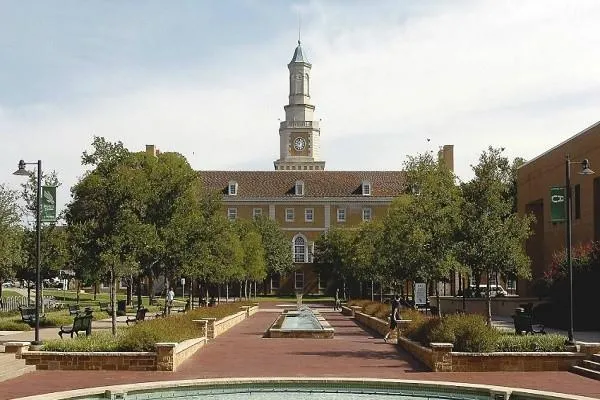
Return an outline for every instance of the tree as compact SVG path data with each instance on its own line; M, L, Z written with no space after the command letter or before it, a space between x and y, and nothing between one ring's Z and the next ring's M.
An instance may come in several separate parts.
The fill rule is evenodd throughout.
M290 256L290 242L275 220L262 216L253 219L254 227L260 234L265 257L267 275L273 275L277 274L281 276L289 273L294 270L294 265Z
M2 283L8 278L14 277L16 272L16 267L21 261L21 247L23 231L19 224L20 220L20 212L17 203L17 193L0 184L0 297L2 294Z
M502 156L502 150L490 147L480 155L478 164L472 167L475 175L472 180L461 185L464 201L461 208L463 226L461 231L460 256L463 263L468 266L478 284L483 276L487 277L488 287L487 294L488 324L491 324L491 305L489 285L492 273L504 276L525 278L530 276L530 261L525 252L523 243L531 234L530 226L533 220L532 216L520 216L514 211L513 170L507 158Z
M455 176L441 160L435 160L429 152L415 157L409 157L405 165L407 189L408 195L401 196L392 206L387 220L386 233L392 233L390 228L395 229L393 243L397 248L387 246L387 260L396 263L399 267L398 271L407 277L436 282L447 279L451 271L460 267L455 255L457 234L460 228L460 207L461 201L460 192L455 183ZM439 291L436 283L436 296L439 306ZM396 256L392 255L393 252L397 252ZM438 308L438 314L442 311Z
M248 282L254 282L266 278L266 259L265 250L262 243L262 239L260 234L253 223L247 220L241 220L237 219L233 224L243 250L243 257L240 270L241 275L239 280L244 282L246 297L248 297L248 293L247 286Z
M352 275L352 257L351 248L353 235L352 231L342 229L333 227L319 236L315 243L314 259L318 269L323 272L323 276L328 276L332 278L336 281L336 287L341 282L343 286L343 295L345 296L346 292L345 287L347 279Z
M382 268L382 264L378 262L378 256L377 251L379 244L384 240L382 222L377 220L362 223L354 233L350 250L351 252L352 274L354 278L360 281L371 281L372 288L371 292L372 300L374 296L373 291L374 286L372 282L380 282L380 286L383 294L384 280L391 283L391 275L388 269Z

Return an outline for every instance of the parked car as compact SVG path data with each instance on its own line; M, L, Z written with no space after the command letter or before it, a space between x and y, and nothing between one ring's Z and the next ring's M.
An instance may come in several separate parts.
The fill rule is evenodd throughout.
M10 281L7 281L2 283L2 287L10 288L15 287L15 286L14 282Z
M507 292L502 286L498 285L490 285L490 297L503 296L507 296L508 294ZM480 284L479 287L479 293L480 291L482 297L486 297L487 288L487 284ZM472 293L475 293L476 289L475 285L470 285L470 289Z

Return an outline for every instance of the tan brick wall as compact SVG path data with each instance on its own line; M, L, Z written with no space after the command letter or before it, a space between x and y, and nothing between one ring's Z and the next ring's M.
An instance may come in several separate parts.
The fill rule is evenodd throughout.
M156 353L152 352L138 353L115 352L113 353L93 353L89 352L73 353L43 352L45 351L27 351L22 353L22 358L25 359L27 365L36 365L37 370L121 370L144 371L151 371L156 370L157 366L156 361Z

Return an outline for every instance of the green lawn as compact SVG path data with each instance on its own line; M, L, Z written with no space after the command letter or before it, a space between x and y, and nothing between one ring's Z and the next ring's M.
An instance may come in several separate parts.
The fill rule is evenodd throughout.
M2 290L2 297L16 297L14 296L24 297L19 293L9 289L7 289L6 288Z

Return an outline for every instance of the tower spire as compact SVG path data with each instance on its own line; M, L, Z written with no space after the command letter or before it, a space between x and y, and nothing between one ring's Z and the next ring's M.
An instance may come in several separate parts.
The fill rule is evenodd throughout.
M298 45L302 44L301 43L301 16L302 15L298 14Z

